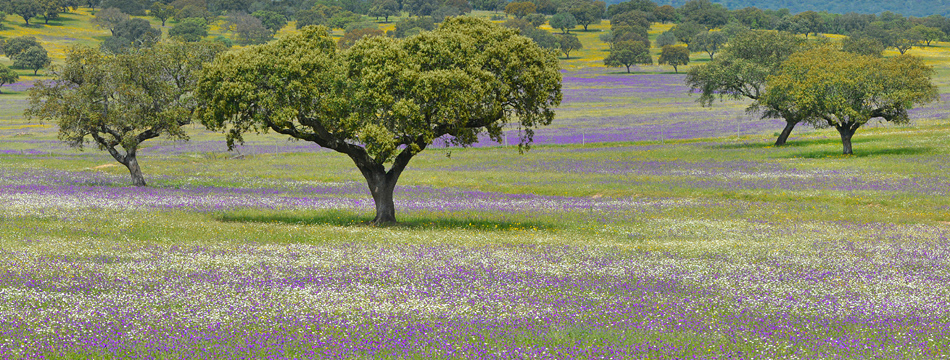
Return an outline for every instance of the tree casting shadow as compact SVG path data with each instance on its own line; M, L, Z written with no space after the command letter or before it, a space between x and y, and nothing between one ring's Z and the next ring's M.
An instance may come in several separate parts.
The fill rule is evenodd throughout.
M371 226L372 215L337 211L239 211L223 213L215 216L216 220L228 223L270 223L294 225L364 226ZM424 216L405 216L401 221L394 224L381 225L383 227L422 230L432 229L447 230L452 229L486 231L516 231L529 229L546 230L555 229L554 225L533 221L522 222L491 219L478 219L462 217L452 218L447 218Z

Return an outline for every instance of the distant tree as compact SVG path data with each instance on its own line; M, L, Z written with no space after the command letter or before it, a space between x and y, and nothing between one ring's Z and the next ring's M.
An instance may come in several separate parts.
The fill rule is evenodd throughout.
M728 40L726 34L721 31L707 31L696 34L688 45L688 50L696 52L703 51L710 55L710 60L713 60L716 53L718 52L724 47Z
M539 46L546 49L552 49L557 50L560 46L559 40L557 36L547 31L537 28L531 27L521 30L521 35L525 36L531 39Z
M606 18L613 18L615 15L635 10L648 13L654 13L659 8L655 2L648 0L633 0L616 3L611 5L606 8Z
M565 12L559 12L550 18L549 21L550 26L555 29L559 29L565 34L569 33L569 31L577 26L577 21L571 13Z
M243 13L231 13L227 18L228 27L237 37L238 42L243 45L258 44L265 43L273 38L273 33L264 26L260 19Z
M684 46L667 45L662 47L660 56L658 60L658 64L666 64L674 67L674 71L678 74L678 66L688 64L690 59L689 60L690 51Z
M922 25L917 25L910 30L916 32L921 40L925 42L928 47L933 42L939 41L946 38L946 34L939 29Z
M7 67L3 65L0 65L0 87L6 84L11 84L17 81L19 77L18 73Z
M379 36L385 35L383 31L377 28L365 28L361 29L357 29L352 31L347 31L344 35L338 42L338 46L342 49L347 49L351 47L358 41L366 37Z
M553 1L549 0L532 0L536 5L536 12L540 14L547 15L553 15L557 13L557 5Z
M100 44L100 49L105 52L116 53L126 52L131 49L139 49L151 46L160 40L162 34L161 30L151 27L150 23L146 20L141 18L133 18L117 25L114 30L114 35Z
M614 35L612 31L607 31L598 35L598 39L607 44L608 44L608 49L612 49L614 41Z
M202 63L210 62L223 47L212 43L188 43L168 42L141 51L111 56L92 48L72 47L67 51L65 64L51 71L52 80L36 82L30 93L30 107L24 112L27 119L53 120L58 124L59 138L72 147L82 149L89 137L102 150L107 151L117 161L127 167L135 186L147 186L137 159L137 151L142 142L165 134L173 139L188 139L182 126L191 123L191 115L198 105L192 95Z
M471 0L469 1L473 8L480 10L491 11L498 11L503 10L508 2L507 0Z
M919 45L923 40L921 34L911 29L894 29L889 31L891 43L891 47L895 48L898 52L902 55L912 48Z
M4 28L3 20L4 22L7 15L6 12L0 10L0 30L1 30L5 29ZM3 9L2 4L0 4L0 9Z
M623 41L617 43L611 48L610 53L604 60L605 66L625 66L628 74L630 71L630 67L636 64L641 64L652 65L653 60L649 52L649 47L642 42L636 41Z
M796 28L800 30L805 36L807 38L810 33L814 33L816 37L822 29L823 31L824 24L823 20L817 12L813 11L805 11L793 16L791 21L797 24Z
M402 9L407 12L411 15L416 16L428 16L432 14L440 5L438 0L402 0Z
M126 14L137 16L144 16L148 6L147 0L101 0L100 5L103 8L116 8Z
M95 17L93 18L92 23L101 28L110 30L111 34L115 37L115 28L121 23L129 20L130 17L117 8L107 8L96 13Z
M572 34L562 34L558 36L559 49L564 53L566 58L569 59L569 54L571 51L578 50L583 48L583 44L579 40L576 35Z
M527 1L522 2L514 2L508 3L505 9L505 13L514 16L519 19L523 18L528 15L536 12L536 6L533 2Z
M656 46L662 47L671 45L675 45L677 43L677 39L675 35L670 31L666 31L657 36L656 41Z
M648 47L650 46L650 42L647 28L635 26L612 26L611 32L613 35L613 41L614 43L626 41L637 41L642 42Z
M848 52L869 56L880 57L885 49L884 45L879 40L865 36L850 36L842 40L842 50Z
M16 14L23 18L27 27L29 24L29 20L41 14L43 10L42 6L36 0L12 0L7 6L7 10L14 14Z
M440 137L450 136L454 145L467 146L479 140L479 134L487 132L491 139L500 141L506 124L515 120L525 132L520 145L527 146L532 141L534 128L550 123L561 100L561 78L556 57L511 30L471 17L459 17L446 20L437 30L404 39L377 36L361 41L346 51L338 50L326 29L309 27L265 45L229 52L216 59L203 74L197 90L197 97L211 106L200 109L198 115L209 129L226 131L229 145L243 141L243 133L268 130L317 144L348 156L363 175L376 205L376 216L371 223L379 225L396 222L393 189L412 158ZM273 76L275 70L284 76Z
M767 29L771 28L771 19L763 10L753 7L747 7L733 11L733 17L740 23L750 29Z
M592 24L599 24L601 21L605 13L606 6L604 1L594 1L590 2L586 1L577 1L568 10L574 17L578 24L584 28L584 32L588 30L588 26Z
M295 27L299 29L305 26L314 25L321 25L325 23L327 19L321 12L313 11L315 10L300 10L294 14L294 19L296 20Z
M853 155L851 140L855 132L872 118L879 118L896 123L907 123L909 119L907 111L916 104L924 104L937 99L937 87L931 83L933 68L924 64L920 58L907 55L886 59L848 53L826 47L821 47L792 55L782 66L778 74L770 79L762 100L767 113L779 113L793 107L805 116L806 120L819 127L833 127L838 130L842 141L843 154Z
M673 6L669 5L663 5L654 10L654 14L658 22L665 23L676 21L677 17L677 11Z
M2 43L2 53L11 59L18 54L32 47L42 47L35 37L27 36L18 36L20 37L11 38Z
M472 11L472 7L467 0L447 0L443 1L443 6L450 7L457 9L460 14L467 14Z
M63 9L65 2L62 0L36 0L40 7L40 11L39 16L42 16L44 19L44 24L48 24L49 20L58 18Z
M32 46L24 51L12 56L13 63L13 67L17 68L34 70L34 75L38 74L38 70L49 66L51 62L47 52L44 48L37 46Z
M674 26L670 31L674 34L679 41L685 44L689 45L697 34L707 31L709 30L706 27L698 23L694 22L686 22Z
M169 37L178 38L186 42L196 42L201 40L208 35L208 25L204 18L189 18L180 21L169 30Z
M388 35L398 38L403 38L424 31L430 31L435 29L436 25L434 21L431 17L422 17L414 19L405 19L400 21L395 24L395 28Z
M211 0L205 7L209 9L212 9L217 12L242 12L249 13L252 6L255 2L254 0Z
M379 17L383 17L387 23L390 16L398 16L400 12L399 11L399 4L394 0L375 0L368 14L369 16L374 17L378 20Z
M453 6L443 6L445 5L437 7L431 14L431 17L437 22L441 23L445 18L459 16L463 15L463 13L460 9Z
M185 6L176 12L174 16L175 20L180 20L190 18L195 18L199 17L209 21L216 16L205 8L190 4Z
M641 27L647 29L651 28L651 21L649 17L649 14L638 10L633 10L615 15L611 19L611 27L613 28L621 26L628 26Z
M746 98L754 101L746 110L754 113L761 108L760 102L770 76L777 73L781 64L790 56L801 49L804 40L791 33L759 30L754 30L737 35L720 56L708 63L690 68L686 78L686 83L690 88L690 92L700 91L699 103L704 106L710 106L717 99L727 98L739 99ZM772 115L786 120L786 126L775 142L776 146L784 145L795 126L806 119L801 114L790 107Z
M274 33L276 33L288 23L287 19L282 15L278 13L270 11L256 11L250 15L256 18L258 18L261 22L263 26Z
M683 22L694 22L705 26L709 28L717 28L726 24L730 17L728 9L721 5L713 3L709 0L692 0L685 3L679 10L683 17Z
M173 6L157 1L152 4L148 15L154 16L162 22L162 26L164 27L168 19L175 15L176 10Z
M732 39L739 34L750 30L750 28L736 21L730 21L729 23L721 28L721 33L722 31L726 35L728 39Z
M547 18L545 15L538 13L533 13L535 14L530 14L525 17L525 20L529 22L533 27L539 27L547 23Z

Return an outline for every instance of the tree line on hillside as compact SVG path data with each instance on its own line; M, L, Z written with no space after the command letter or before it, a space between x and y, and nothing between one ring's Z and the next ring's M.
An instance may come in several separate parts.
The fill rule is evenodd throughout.
M721 4L731 9L739 9L754 6L765 9L788 9L795 13L811 10L842 14L852 12L870 14L877 14L889 11L903 14L907 16L924 16L935 15L950 16L950 0L902 0L896 1L862 0L723 0L714 0L714 2ZM682 6L688 0L669 0L663 2L677 7ZM624 0L608 0L608 3L618 3Z

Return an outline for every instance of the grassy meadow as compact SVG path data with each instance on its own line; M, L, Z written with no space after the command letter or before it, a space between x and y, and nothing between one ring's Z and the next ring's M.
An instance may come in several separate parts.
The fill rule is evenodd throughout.
M431 147L413 159L396 188L397 226L365 226L373 216L373 202L362 176L346 156L272 134L249 136L247 143L228 153L223 135L190 125L188 143L150 139L139 154L149 188L131 188L128 171L93 146L79 152L58 142L56 125L23 119L32 72L0 93L0 358L114 359L139 358L574 359L934 359L950 357L950 80L949 43L910 50L935 67L942 100L913 110L911 125L895 126L874 121L854 136L854 156L842 156L838 132L799 125L784 148L771 146L783 123L745 114L746 102L728 101L703 109L683 84L683 76L664 66L640 66L634 74L603 66L606 46L596 38L606 23L576 32L586 47L563 60L564 100L553 125L539 131L531 151L517 152L517 130L509 131L502 145L485 141L469 149ZM109 34L88 24L89 12L82 8L48 25L21 26L9 15L0 36L36 35L57 60L69 44L95 44ZM655 35L671 25L657 24L650 34ZM697 52L693 65L709 59Z

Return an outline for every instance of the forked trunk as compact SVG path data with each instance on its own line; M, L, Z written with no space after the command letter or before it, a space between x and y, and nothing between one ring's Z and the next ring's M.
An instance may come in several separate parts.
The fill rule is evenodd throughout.
M781 146L785 145L788 138L796 125L799 121L786 119L786 125L785 127L777 139L774 145L777 146Z
M851 128L847 126L836 126L837 130L838 130L841 137L844 155L853 155L852 145L851 140L854 133L856 132L857 128Z
M366 179L375 204L376 211L376 215L371 224L378 225L396 222L395 214L394 195L393 195L396 182L395 178L390 180L386 173L379 172Z

